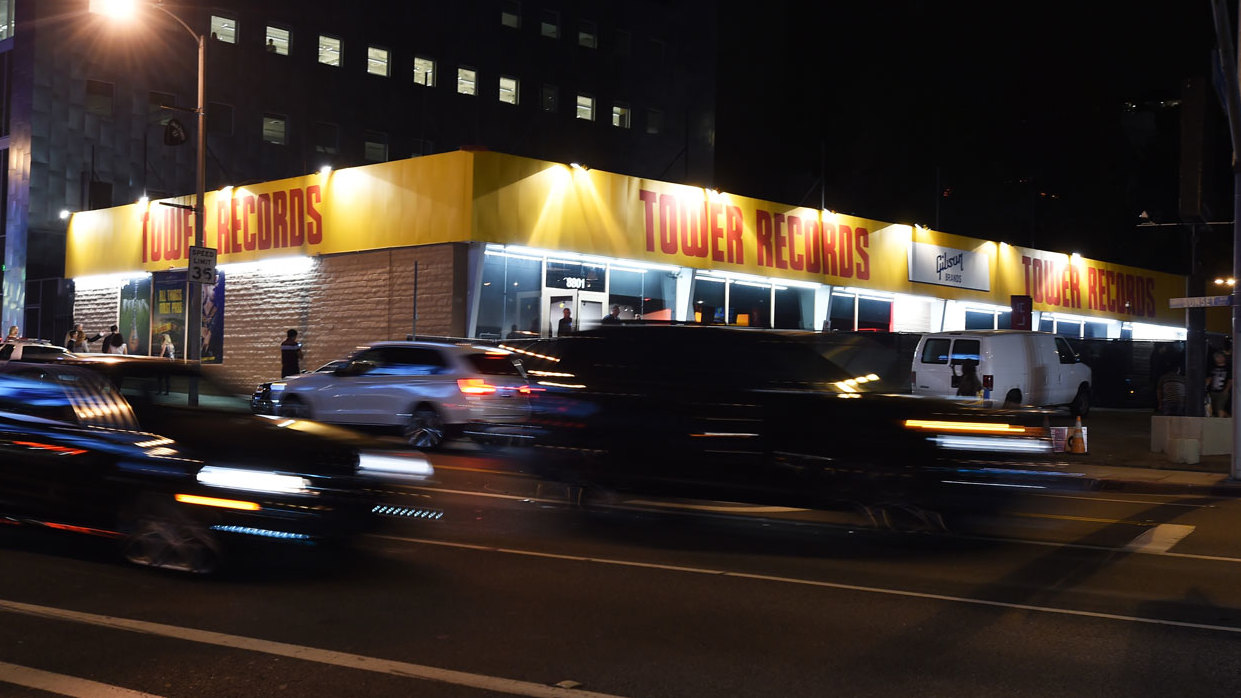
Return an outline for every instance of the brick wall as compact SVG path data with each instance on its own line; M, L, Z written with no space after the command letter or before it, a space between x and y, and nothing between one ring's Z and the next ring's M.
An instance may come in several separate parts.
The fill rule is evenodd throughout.
M419 335L465 336L466 245L455 243L315 257L308 270L284 270L277 265L252 267L227 272L225 282L223 375L240 385L251 385L280 376L279 346L289 329L297 329L305 350L303 369L312 369L344 355L358 345L380 340L403 339L412 330L414 262L418 261ZM116 322L119 288L77 292L74 315L92 332Z
M79 288L74 291L74 324L81 323L88 338L98 334L106 334L110 326L119 323L119 313L120 285L102 288ZM96 342L89 345L92 351L102 351L102 342ZM50 338L57 343L63 343L64 337Z

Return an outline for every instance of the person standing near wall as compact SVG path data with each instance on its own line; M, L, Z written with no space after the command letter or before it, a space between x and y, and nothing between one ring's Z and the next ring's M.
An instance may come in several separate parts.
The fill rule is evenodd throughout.
M1222 351L1216 351L1214 355L1214 363L1207 372L1206 382L1211 416L1220 417L1228 417L1230 413L1233 378L1231 374L1231 364L1227 355Z
M573 334L573 322L570 309L566 307L563 310L562 317L558 323L557 334L558 337L567 336Z
M280 344L281 356L281 377L295 376L301 374L300 363L303 357L303 351L302 344L297 340L298 334L297 329L289 329L286 334L286 339Z

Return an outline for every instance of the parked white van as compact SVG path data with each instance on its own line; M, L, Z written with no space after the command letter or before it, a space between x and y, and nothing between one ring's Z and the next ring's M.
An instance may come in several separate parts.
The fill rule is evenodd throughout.
M1089 412L1092 374L1090 367L1082 363L1065 338L1044 332L1005 330L969 330L926 334L921 338L914 355L911 370L912 389L915 394L951 397L956 395L962 364L967 361L977 362L977 372L983 386L983 399L992 404L1050 407L1067 406L1074 415L1083 416Z

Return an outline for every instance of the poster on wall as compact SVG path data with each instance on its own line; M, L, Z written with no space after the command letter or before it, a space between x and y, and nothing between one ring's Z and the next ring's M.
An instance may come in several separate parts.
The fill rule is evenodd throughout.
M152 274L153 282L153 295L151 345L156 351L162 345L162 334L168 334L174 346L175 358L185 358L185 332L186 318L185 287L186 273L182 272L156 272Z
M126 341L126 351L130 354L148 355L150 345L151 301L152 282L150 276L137 279L132 279L122 286L120 293L118 329Z
M186 272L182 271L155 272L155 303L152 314L151 346L157 349L160 344L160 334L167 332L172 340L178 358L186 358L186 329L188 305L185 295L187 291ZM201 359L203 363L222 363L223 358L224 304L224 273L217 270L217 279L214 285L202 284Z
M202 300L202 340L201 359L203 363L222 363L223 356L225 283L225 273L217 269L215 284L201 284Z

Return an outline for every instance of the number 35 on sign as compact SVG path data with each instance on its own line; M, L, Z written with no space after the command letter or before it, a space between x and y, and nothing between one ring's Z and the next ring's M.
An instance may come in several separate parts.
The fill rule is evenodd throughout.
M188 276L190 281L206 284L214 284L217 276L216 272L217 250L213 248L190 246Z

